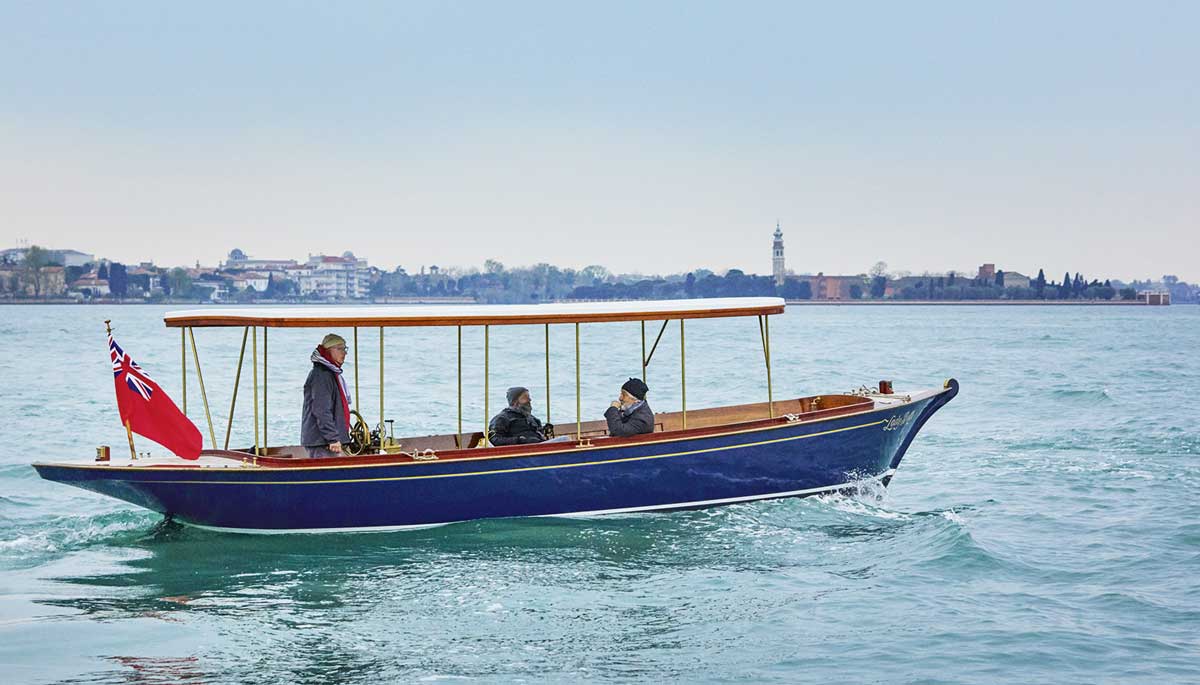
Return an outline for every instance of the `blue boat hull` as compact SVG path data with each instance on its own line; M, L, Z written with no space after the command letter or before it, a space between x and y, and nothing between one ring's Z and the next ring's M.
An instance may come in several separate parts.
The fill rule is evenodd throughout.
M55 464L34 464L41 477L116 497L194 525L220 529L267 532L391 529L434 525L485 518L608 513L694 508L751 500L811 495L849 487L866 480L889 480L914 437L933 413L956 395L958 384L951 380L941 392L910 403L817 421L780 422L771 426L712 435L579 448L568 442L561 451L531 455L385 464L279 468L149 468Z

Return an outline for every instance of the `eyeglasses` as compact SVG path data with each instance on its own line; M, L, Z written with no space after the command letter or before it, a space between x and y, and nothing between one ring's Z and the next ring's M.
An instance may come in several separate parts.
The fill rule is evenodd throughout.
M348 347L343 345L338 345L340 346L336 346L329 348L330 350L337 351L348 352Z

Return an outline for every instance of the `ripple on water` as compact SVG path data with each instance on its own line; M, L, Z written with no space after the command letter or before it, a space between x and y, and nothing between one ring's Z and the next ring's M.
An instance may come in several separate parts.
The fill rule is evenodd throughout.
M1200 317L1181 307L1156 314L1148 337L1146 311L1135 308L796 308L772 324L773 343L785 352L774 372L776 396L821 393L893 377L901 388L956 376L964 391L921 433L889 489L664 514L474 522L406 533L258 536L229 535L158 522L157 516L36 478L25 452L36 434L38 454L79 454L80 443L122 445L125 437L112 415L111 380L102 349L61 333L87 329L108 314L87 308L0 308L0 335L71 372L47 387L43 367L0 361L5 379L31 392L0 395L0 441L23 448L0 453L0 657L12 682L378 682L459 679L487 682L638 681L797 681L994 683L1019 677L1034 682L1200 682L1200 580L1190 571L1200 565L1200 441L1188 393L1200 376ZM757 340L719 322L689 328L688 368L715 370L688 379L688 404L762 395L761 378L738 372L736 359L762 359ZM452 429L455 374L442 337L406 333L387 358L400 384L421 385L433 430ZM173 393L178 361L177 337L161 334L162 307L121 309L125 342ZM279 359L307 359L311 339L272 330L271 403L282 434L297 429L283 393L304 375ZM211 400L225 403L238 344L206 333L200 341ZM535 378L543 370L539 346L505 353L505 374ZM616 368L621 328L597 350L584 348L598 369ZM600 379L584 388L584 406L605 406L610 388ZM862 331L885 331L904 346L866 343ZM403 415L410 397L389 393L389 414ZM655 390L664 409L679 401L664 381ZM571 367L574 347L564 337L560 364ZM556 398L575 388L555 386Z

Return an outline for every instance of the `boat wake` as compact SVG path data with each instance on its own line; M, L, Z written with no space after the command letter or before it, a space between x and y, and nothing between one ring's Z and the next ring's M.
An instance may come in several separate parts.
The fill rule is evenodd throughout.
M47 557L61 554L99 545L125 546L146 538L148 531L153 531L155 514L130 510L94 515L63 516L24 524L20 529L4 531L5 538L0 538L0 555L10 566L25 566L39 564Z

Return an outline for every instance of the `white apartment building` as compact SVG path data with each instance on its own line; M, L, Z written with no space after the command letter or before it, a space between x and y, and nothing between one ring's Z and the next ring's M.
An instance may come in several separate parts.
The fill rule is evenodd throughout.
M356 257L349 251L340 256L316 255L310 257L303 267L292 272L297 277L301 296L315 295L321 299L359 299L368 297L370 288L369 269L366 259Z

